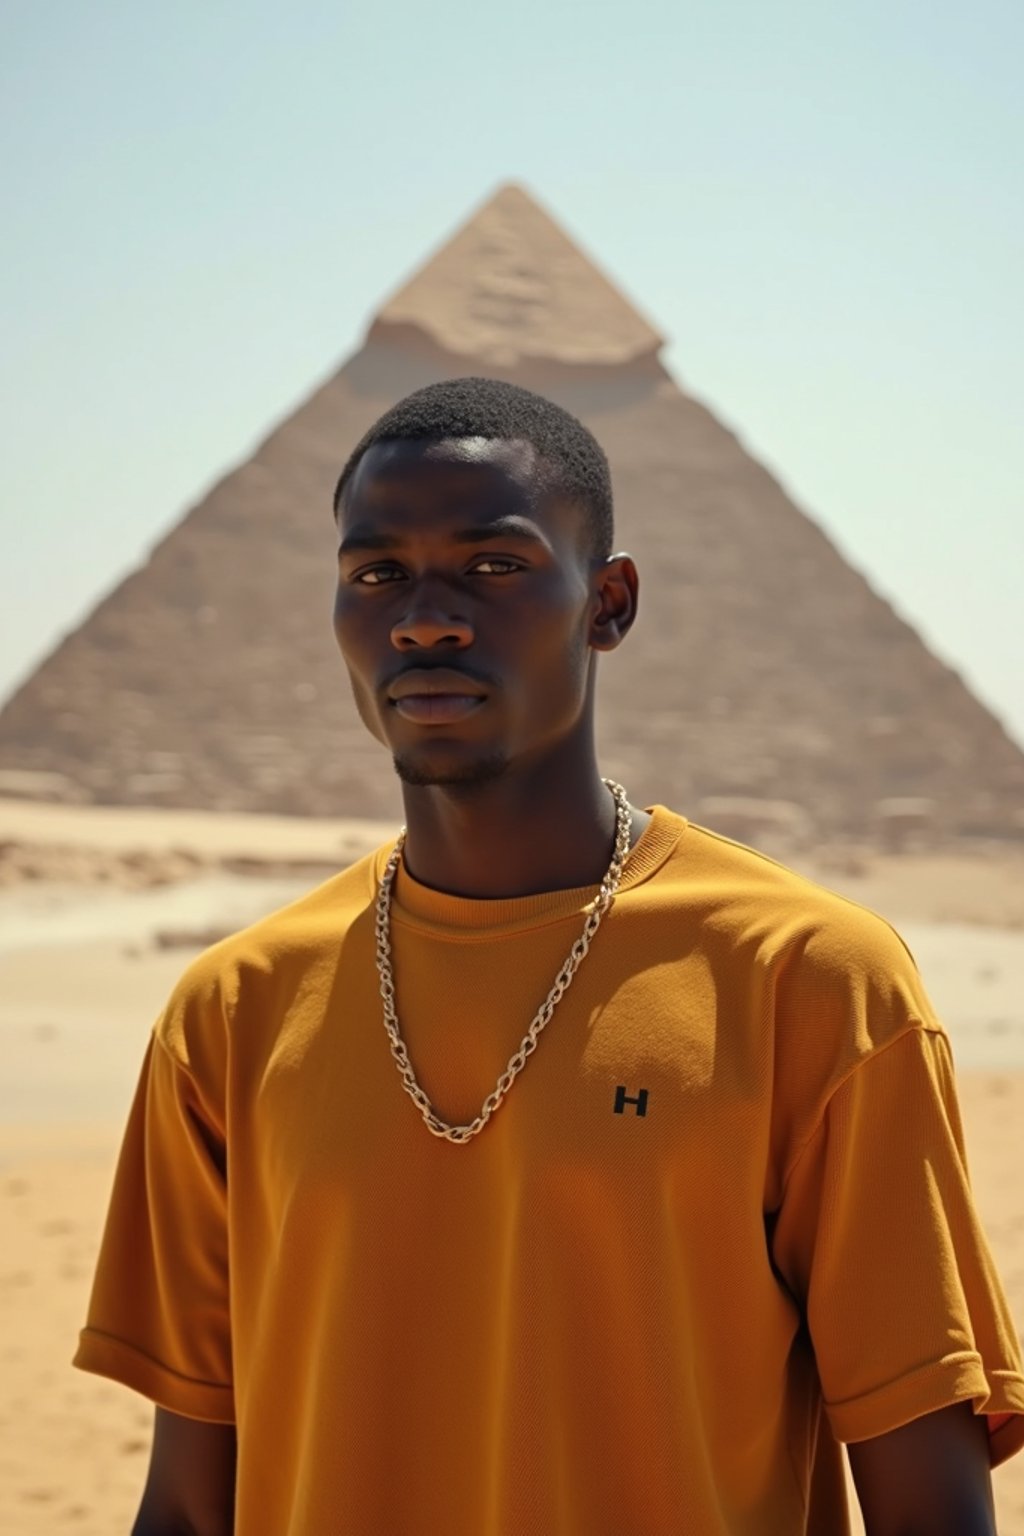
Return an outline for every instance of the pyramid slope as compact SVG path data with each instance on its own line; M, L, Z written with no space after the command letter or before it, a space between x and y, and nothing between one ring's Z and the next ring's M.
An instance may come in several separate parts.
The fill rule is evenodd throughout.
M510 184L491 197L421 269L384 304L375 324L383 330L413 328L453 355L471 357L494 367L511 368L531 360L547 359L574 366L617 366L655 357L663 340L525 191Z
M660 371L536 359L491 371L547 393L586 420L608 451L615 482L620 544L637 554L642 579L640 620L624 648L602 661L598 719L603 768L622 778L640 803L660 800L735 833L737 808L753 800L800 838L864 837L891 825L894 802L933 842L959 835L1024 836L1024 756L989 713L878 596L727 429ZM5 772L51 775L45 791L91 800L309 814L398 815L398 786L356 714L330 630L335 542L329 509L334 479L353 442L396 398L430 379L465 373L465 357L382 325L346 366L272 433L248 462L228 475L48 659L0 714L0 793Z

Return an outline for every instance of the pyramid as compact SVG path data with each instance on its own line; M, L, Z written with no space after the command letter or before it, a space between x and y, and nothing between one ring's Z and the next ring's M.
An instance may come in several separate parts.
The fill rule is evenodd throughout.
M642 581L640 618L627 646L602 662L598 709L602 763L642 804L657 800L754 841L759 828L796 841L891 837L910 828L919 840L1024 837L1024 754L954 672L938 660L712 412L682 391L660 362L661 337L525 191L502 187L377 313L362 347L210 492L47 658L0 713L0 790L75 800L301 814L391 816L399 811L397 783L355 714L329 625L335 559L330 497L340 466L357 439L393 401L430 380L476 372L506 378L543 392L584 418L610 455L620 542L638 557Z

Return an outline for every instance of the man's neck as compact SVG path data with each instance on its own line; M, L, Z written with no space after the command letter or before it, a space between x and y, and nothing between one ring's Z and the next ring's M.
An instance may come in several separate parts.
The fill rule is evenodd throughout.
M616 819L614 799L593 763L587 773L561 776L549 766L533 773L510 771L498 779L475 786L441 787L403 787L408 832L404 857L407 869L418 882L449 894L482 899L509 898L598 884L607 871L614 844ZM631 844L635 844L649 819L644 812L634 810Z

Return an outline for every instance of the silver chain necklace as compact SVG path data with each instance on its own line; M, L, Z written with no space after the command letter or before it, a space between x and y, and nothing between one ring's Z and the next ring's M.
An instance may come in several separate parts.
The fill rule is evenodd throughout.
M395 1001L395 985L391 961L390 916L392 886L400 863L406 835L404 826L382 874L376 905L376 958L383 1004L384 1023L404 1087L417 1106L428 1129L436 1136L461 1145L478 1134L501 1104L535 1047L540 1035L572 981L615 897L629 851L632 816L626 792L621 785L607 778L604 782L615 799L616 829L612 859L585 920L583 930L563 964L548 995L535 1016L527 1032L475 1119L467 1125L453 1126L442 1120L419 1084L400 1033Z

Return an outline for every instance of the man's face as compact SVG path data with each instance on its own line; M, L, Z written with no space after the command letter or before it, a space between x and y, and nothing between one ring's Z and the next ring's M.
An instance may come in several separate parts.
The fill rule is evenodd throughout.
M587 709L593 622L601 606L600 573L605 563L589 550L583 511L547 490L531 444L474 438L434 443L403 441L374 445L361 459L339 512L340 552L334 627L361 717L372 733L391 750L399 776L413 784L476 784L500 775L510 763L543 755L580 727Z

